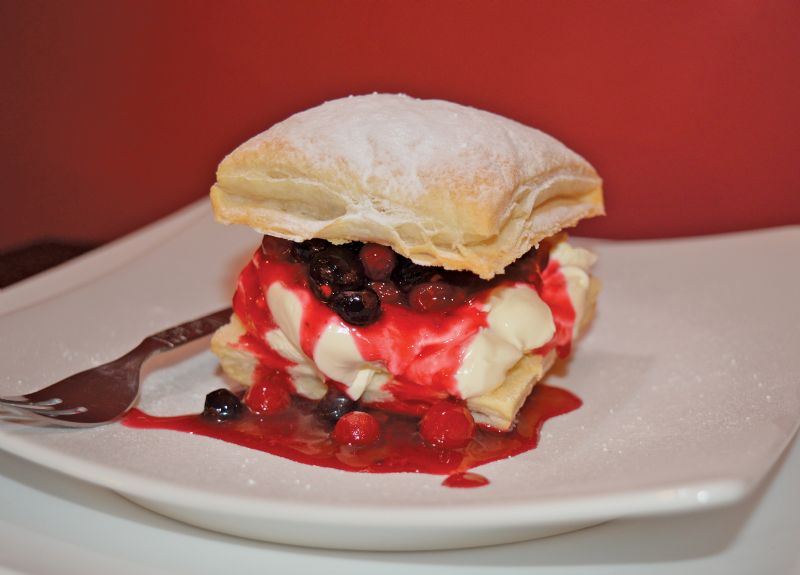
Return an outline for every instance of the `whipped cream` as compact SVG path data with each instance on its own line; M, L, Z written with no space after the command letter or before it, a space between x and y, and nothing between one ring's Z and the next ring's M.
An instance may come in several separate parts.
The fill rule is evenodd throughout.
M564 240L555 245L550 254L550 258L559 262L560 270L566 281L568 294L575 313L575 321L573 327L573 339L577 337L580 329L583 324L590 305L592 304L590 295L591 281L589 271L598 258L595 254L586 249L573 247Z
M296 365L287 368L298 394L311 399L320 399L328 389L324 382L326 378L340 382L347 386L348 395L353 399L360 399L369 389L371 402L387 398L381 391L383 386L392 376L381 363L365 361L355 344L349 328L341 320L333 319L327 323L315 346L313 360L301 350L300 333L303 311L303 304L294 292L277 281L269 287L266 299L277 328L268 332L265 338L275 352Z
M350 326L335 316L326 323L314 346L311 358L301 348L301 324L305 305L301 298L310 295L297 292L279 282L273 282L266 292L266 302L277 327L264 334L265 340L275 352L294 364L287 369L298 394L313 399L320 399L327 389L326 378L344 385L349 396L355 400L360 399L368 403L392 400L392 394L386 385L392 381L392 374L386 367L391 364L390 357L379 361L367 361L360 352ZM456 388L449 391L454 395L467 399L491 392L504 382L509 372L523 356L547 344L554 336L556 328L551 310L532 286L522 283L497 287L482 305L482 312L486 314L486 322L465 345L455 377ZM566 284L567 292L575 314L573 337L576 336L589 305L590 278L588 270L597 258L587 250L573 247L562 240L551 250L550 259L558 262Z
M466 399L490 392L505 381L507 373L525 354L547 343L556 332L552 312L533 287L523 284L511 287L502 287L495 290L483 307L487 315L487 327L480 330L468 347L456 375L460 397Z

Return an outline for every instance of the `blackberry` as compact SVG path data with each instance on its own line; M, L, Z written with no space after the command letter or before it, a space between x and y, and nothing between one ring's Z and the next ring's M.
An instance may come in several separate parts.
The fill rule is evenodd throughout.
M318 299L324 302L327 302L333 293L333 289L330 284L325 283L321 283L316 282L313 278L309 278L309 286L312 292Z
M381 312L380 301L377 294L371 289L367 288L362 290L350 290L335 292L330 298L328 304L342 319L351 324L361 326L370 324L376 321L380 316Z
M206 395L204 409L202 415L204 418L218 421L224 421L236 419L241 415L242 409L242 404L238 397L229 390L224 388L220 388L211 392Z
M291 250L291 253L295 260L300 262L307 263L312 259L314 255L332 246L329 242L323 239L314 238L312 239L297 243L293 243Z
M311 278L321 285L326 284L331 285L334 290L354 290L364 286L365 278L363 267L358 257L350 250L340 247L330 247L314 255L310 261L309 272Z
M266 235L262 236L261 249L263 254L268 261L285 261L291 252L292 246L292 242L284 239Z
M318 403L316 409L316 414L321 418L332 423L334 423L347 413L351 411L355 408L355 402L345 394L334 387L330 386L324 397Z
M422 266L413 262L407 258L400 256L396 265L391 275L391 278L397 286L406 291L417 284L429 281L437 271L437 269L429 266Z

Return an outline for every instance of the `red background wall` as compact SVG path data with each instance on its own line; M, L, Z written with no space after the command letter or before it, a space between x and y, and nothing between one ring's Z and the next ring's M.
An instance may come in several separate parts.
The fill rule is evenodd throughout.
M622 238L699 234L800 222L800 162L796 140L800 127L800 3L793 0L541 2L531 1L248 1L220 2L140 0L20 1L0 3L0 159L3 177L0 248L48 235L95 241L116 238L206 194L218 161L241 141L293 112L342 95L375 91L400 91L423 97L438 97L489 109L548 131L591 160L606 180L608 216L582 225L583 234Z

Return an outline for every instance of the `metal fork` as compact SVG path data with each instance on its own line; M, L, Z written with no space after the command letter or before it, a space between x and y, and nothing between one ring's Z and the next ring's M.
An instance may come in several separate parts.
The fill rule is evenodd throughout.
M232 309L226 308L146 337L136 348L119 358L103 365L80 372L35 392L15 397L0 396L0 408L5 408L12 413L56 425L72 427L84 427L101 425L111 422L129 410L138 396L140 383L140 369L145 360L158 353L171 350L211 333L229 321Z

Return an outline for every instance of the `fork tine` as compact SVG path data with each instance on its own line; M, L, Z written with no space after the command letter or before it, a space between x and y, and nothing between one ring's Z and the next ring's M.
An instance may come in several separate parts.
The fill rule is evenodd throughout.
M44 424L48 422L48 418L40 417L30 412L22 412L10 409L7 410L0 408L0 421L16 423L23 423L40 422Z
M40 406L32 404L14 403L10 403L0 400L0 408L6 408L17 413L31 413L51 417L66 415L74 415L86 412L88 408L81 406L71 408L54 409L50 406Z
M54 416L47 416L42 412L20 409L4 405L0 405L0 421L11 423L32 425L36 424L46 426L52 425L54 421L64 422ZM68 421L64 423L59 423L59 425L73 427Z
M53 409L52 405L39 405L32 403L28 404L20 403L8 403L0 400L0 407L6 407L21 412L35 413L43 416L54 417L68 415L75 415L86 412L87 408L82 406L72 407L74 408Z
M81 406L73 408L58 410L33 410L32 412L38 415L49 417L55 417L71 415L75 415L86 412L88 408Z
M126 354L110 362L79 372L39 390L24 395L0 397L0 419L8 420L7 414L11 412L15 420L24 418L69 427L85 427L109 423L117 419L131 407L137 398L143 362L154 354L175 349L189 342L210 334L229 321L232 311L230 307L167 329L147 337L135 348Z
M48 408L62 403L61 398L52 398L45 400L32 401L28 396L0 396L0 404L11 405L23 407L35 407Z

